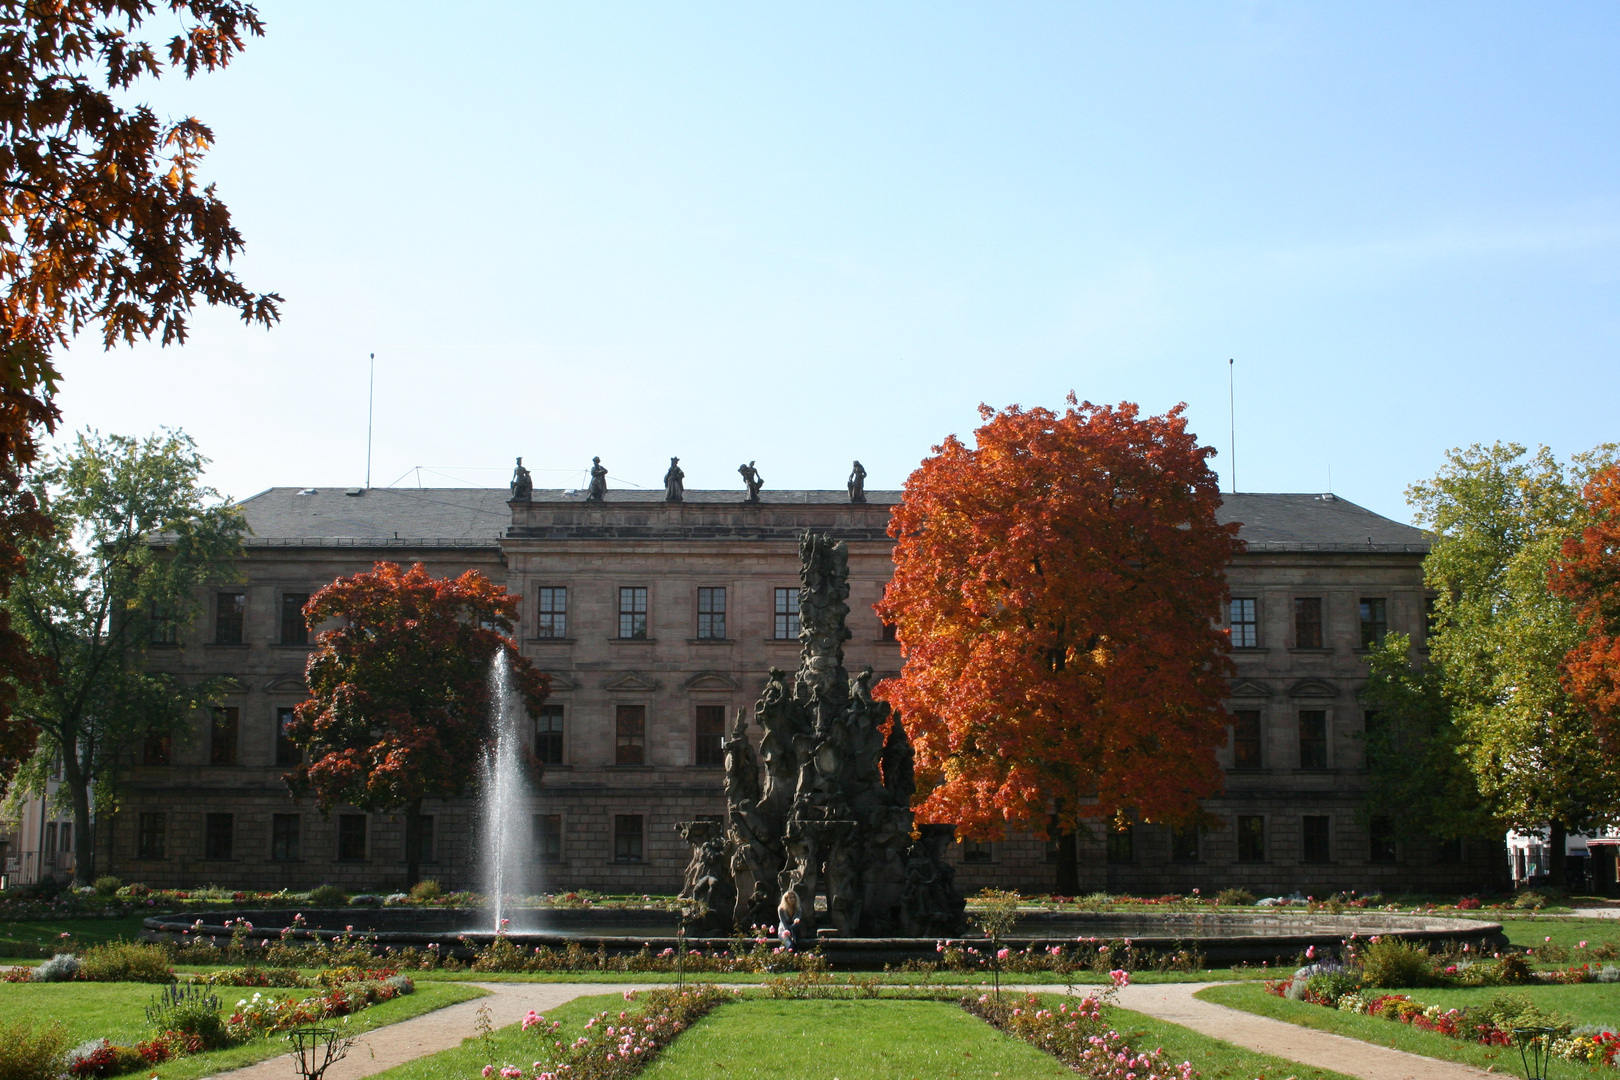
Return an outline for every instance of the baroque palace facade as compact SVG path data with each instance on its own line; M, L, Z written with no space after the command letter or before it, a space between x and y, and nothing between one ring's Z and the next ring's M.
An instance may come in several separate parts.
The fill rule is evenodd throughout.
M211 588L204 619L151 649L151 665L182 676L228 675L235 685L222 707L197 721L192 738L146 745L130 766L118 812L97 823L98 864L127 880L157 885L298 889L329 881L354 891L396 889L404 882L404 819L340 807L325 817L280 780L297 756L279 728L304 695L302 674L311 646L298 611L311 592L381 561L420 562L439 577L475 569L522 596L520 649L553 679L552 694L530 737L546 773L532 805L537 888L670 893L678 890L690 851L672 826L723 811L721 734L739 708L751 710L771 666L791 670L798 664L798 536L809 529L848 542L851 594L847 667L897 674L901 651L872 611L892 571L887 519L898 492L870 492L857 504L843 491L766 491L752 504L735 491L694 491L671 503L660 492L613 490L599 503L576 491L539 491L517 500L505 489L273 489L240 504L250 528L238 582ZM1427 602L1421 572L1425 535L1328 494L1228 494L1222 519L1239 521L1249 548L1230 565L1233 656L1226 789L1205 804L1226 826L1197 835L1149 825L1081 837L1082 889L1151 894L1243 886L1257 893L1483 888L1504 875L1501 841L1450 842L1394 835L1387 818L1365 812L1362 734L1369 717L1358 700L1368 646L1390 631L1423 640ZM1050 892L1056 871L1044 841L1029 835L991 844L955 843L951 854L964 892L991 885ZM428 802L422 872L452 888L475 885L479 844L474 799Z

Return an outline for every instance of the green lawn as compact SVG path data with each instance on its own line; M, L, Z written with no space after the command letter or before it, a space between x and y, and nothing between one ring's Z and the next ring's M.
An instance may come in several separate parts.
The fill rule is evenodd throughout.
M142 924L148 912L115 918L83 918L13 921L0 921L0 956L33 957L40 955L40 950L54 951L60 942L62 932L70 933L77 944L81 946L119 939L136 940L141 932Z
M1215 1003L1400 1050L1503 1072L1516 1072L1519 1066L1517 1051L1510 1048L1487 1047L1415 1028L1407 1024L1274 997L1256 985L1210 987L1198 993L1199 997ZM1450 1007L1484 1002L1499 992L1525 993L1538 1003L1592 1023L1604 1023L1600 1016L1614 1016L1620 996L1615 985L1589 984L1574 986L1507 988L1473 988L1462 990L1421 989L1408 992L1415 1000ZM1610 1074L1610 1070L1589 1069L1562 1061L1556 1066L1561 1076L1588 1072Z
M1074 1075L1054 1059L997 1031L947 1002L896 1000L791 1000L751 999L715 1009L655 1061L644 1074L651 1080L684 1080L688 1078L890 1080L949 1078L1055 1078ZM1134 1012L1115 1009L1113 1019L1140 1050L1162 1047L1174 1061L1191 1060L1207 1080L1350 1080L1343 1075L1252 1052ZM533 1038L515 1025L497 1031L487 1045L470 1038L462 1046L379 1074L378 1080L466 1080L488 1063L528 1066L536 1057ZM581 998L546 1014L563 1025L562 1034L571 1039L595 1013L625 1008L621 994ZM1061 995L1046 995L1054 1005Z
M1620 943L1620 919L1607 919L1543 916L1492 916L1486 916L1487 921L1499 921L1511 943L1516 946L1528 948L1540 948L1548 936L1554 944L1573 949L1584 939L1591 947L1603 943Z
M100 1037L129 1045L150 1035L143 1011L160 990L152 984L97 983L0 984L0 1016L44 1022L60 1021L67 1027L74 1043ZM488 993L478 987L450 984L424 984L415 993L380 1004L351 1017L349 1028L363 1030L403 1020ZM161 1080L190 1080L286 1053L288 1046L284 1038L278 1037L182 1059L154 1068ZM220 986L216 990L225 1011L254 991ZM278 995L300 993L296 991L272 991Z

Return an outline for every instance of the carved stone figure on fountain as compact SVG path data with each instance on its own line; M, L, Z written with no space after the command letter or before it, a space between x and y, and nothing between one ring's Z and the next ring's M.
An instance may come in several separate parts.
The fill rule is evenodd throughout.
M783 672L773 669L753 714L762 731L758 755L764 766L764 786L757 785L758 766L741 717L726 745L729 865L743 897L736 906L739 925L765 923L787 889L796 893L804 934L815 930L817 896L826 898L826 919L843 935L890 936L923 926L930 935L961 932L963 903L935 845L911 841L912 752L907 735L886 704L871 697L873 674L869 667L851 679L843 666L842 642L849 640L847 547L829 536L801 536L800 665L790 687Z
M693 847L680 898L695 909L690 927L701 935L722 934L730 929L736 902L736 892L727 849L728 843L725 824L708 821L678 823L674 829Z

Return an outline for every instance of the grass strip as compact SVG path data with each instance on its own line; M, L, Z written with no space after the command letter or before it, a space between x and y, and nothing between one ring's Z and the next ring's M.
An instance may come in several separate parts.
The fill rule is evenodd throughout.
M39 1024L60 1020L69 1031L71 1046L101 1036L126 1046L150 1035L143 1011L159 990L151 984L111 983L53 983L49 984L0 984L0 1014L10 1020L27 1019ZM450 984L418 985L417 991L368 1008L352 1016L347 1026L350 1031L364 1031L409 1019L489 993L479 987ZM156 1074L161 1080L191 1080L281 1055L291 1048L284 1037L280 1035L179 1059L152 1068L146 1075ZM252 995L249 989L215 987L225 1012L230 1010L238 999ZM280 994L296 994L300 991L276 991Z

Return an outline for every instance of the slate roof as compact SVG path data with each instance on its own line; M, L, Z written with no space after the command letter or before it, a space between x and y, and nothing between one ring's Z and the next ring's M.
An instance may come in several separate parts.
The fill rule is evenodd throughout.
M359 495L342 488L271 488L238 504L252 530L251 545L350 544L363 541L414 546L495 547L512 523L507 488L372 488ZM1391 520L1337 496L1284 493L1226 494L1218 516L1223 521L1241 521L1241 535L1253 550L1322 550L1427 551L1427 537L1421 530ZM840 490L761 491L762 502L781 505L838 504L847 502L847 492ZM685 499L694 504L739 504L742 492L735 490L688 490ZM662 489L610 490L607 504L662 502ZM533 501L583 503L583 490L535 489ZM867 498L872 504L889 505L899 501L899 491L868 491Z

